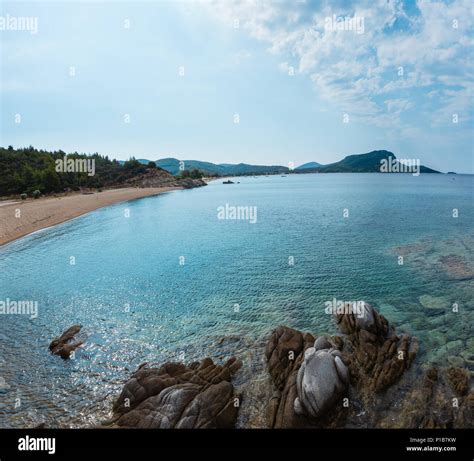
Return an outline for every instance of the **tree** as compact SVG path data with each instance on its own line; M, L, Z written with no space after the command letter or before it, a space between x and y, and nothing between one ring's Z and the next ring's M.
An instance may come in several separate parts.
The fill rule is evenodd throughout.
M58 174L55 170L52 164L42 173L42 182L45 188L45 192L55 192L60 190L60 182Z
M193 169L190 174L190 177L193 179L201 179L203 177L203 173L199 170L197 169Z

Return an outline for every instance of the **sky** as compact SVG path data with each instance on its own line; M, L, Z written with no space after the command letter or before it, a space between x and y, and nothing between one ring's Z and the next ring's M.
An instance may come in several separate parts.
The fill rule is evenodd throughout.
M382 149L393 151L398 158L420 159L423 164L442 171L474 173L473 70L473 0L433 1L358 0L219 1L75 2L65 0L52 2L0 2L0 19L27 17L37 18L37 29L15 30L11 23L0 31L0 78L1 118L0 145L105 154L118 159L171 157L227 163L298 165L310 161L328 164L348 155Z

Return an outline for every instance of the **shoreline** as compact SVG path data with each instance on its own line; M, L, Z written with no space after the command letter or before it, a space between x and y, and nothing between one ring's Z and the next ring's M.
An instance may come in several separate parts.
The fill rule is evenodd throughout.
M161 187L141 188L127 187L129 188L110 189L90 194L76 194L59 197L49 197L24 201L9 201L0 207L0 247L38 231L46 229L73 219L95 210L122 202L156 195L175 190L182 190L182 187ZM21 217L15 217L16 211L20 209Z

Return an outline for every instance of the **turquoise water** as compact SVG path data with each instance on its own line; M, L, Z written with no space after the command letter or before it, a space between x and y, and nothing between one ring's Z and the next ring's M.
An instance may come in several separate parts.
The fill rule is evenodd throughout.
M335 332L331 318L324 312L324 302L334 299L372 301L400 330L415 334L420 339L421 359L446 362L449 357L460 357L467 367L474 358L473 328L474 322L473 232L474 226L474 176L353 174L311 174L235 179L241 183L228 186L216 181L203 188L169 193L107 207L55 227L41 231L0 248L0 300L38 300L39 318L2 315L0 321L0 427L24 427L44 422L56 425L87 425L105 414L121 383L140 363L182 358L186 360L215 354L223 337L245 337L249 342L263 337L280 323L314 333ZM83 349L69 363L50 355L47 347L52 338L74 323L81 323L88 337ZM217 207L227 205L257 207L257 222L218 219ZM454 301L461 307L456 315L449 309ZM453 207L459 209L459 217L452 218ZM398 265L398 255L404 255L404 265Z

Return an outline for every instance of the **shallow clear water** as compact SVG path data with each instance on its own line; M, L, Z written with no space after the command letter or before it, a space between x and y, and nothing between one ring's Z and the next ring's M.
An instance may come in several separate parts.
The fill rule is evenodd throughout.
M108 207L19 240L0 249L0 300L37 300L39 305L39 318L1 315L0 329L0 427L32 426L44 421L54 425L87 425L105 415L123 380L141 363L177 359L182 351L186 360L207 356L233 354L232 347L219 345L223 337L243 337L250 342L263 337L280 323L314 333L335 332L331 318L324 311L324 302L331 300L363 300L374 303L399 330L416 334L421 346L420 360L443 361L455 356L467 361L474 359L473 327L474 321L473 231L474 227L474 176L353 174L314 174L235 179L241 183L227 186L217 181L204 188L173 192ZM76 359L67 362L49 354L48 345L52 338L74 323L81 323L88 337L83 349L78 351ZM253 224L245 220L218 220L218 206L257 206L257 222ZM458 314L451 313L451 305L456 302L461 307ZM459 210L459 218L452 218L453 207ZM399 256L404 255L404 265L398 265ZM343 209L349 210L349 217L343 217Z

